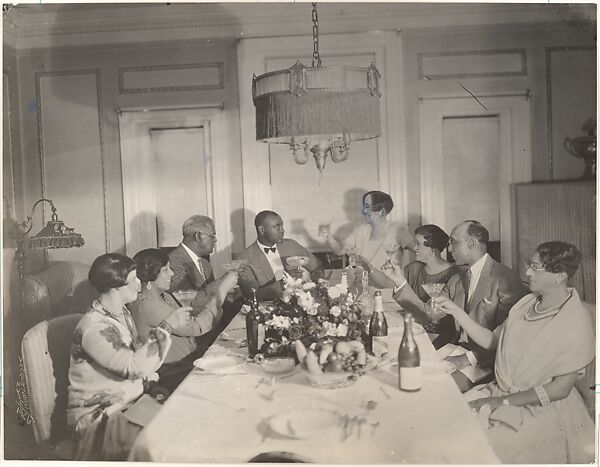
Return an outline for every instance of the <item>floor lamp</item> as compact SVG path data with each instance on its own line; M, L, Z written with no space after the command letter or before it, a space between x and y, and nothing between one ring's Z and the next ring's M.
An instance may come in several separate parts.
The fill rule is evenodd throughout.
M46 250L49 249L70 248L83 246L85 242L81 234L76 233L74 228L69 228L65 226L64 222L58 219L57 211L52 201L46 198L42 198L34 203L31 213L24 222L17 224L14 235L17 245L15 256L17 263L19 287L19 302L21 313L24 308L24 269L25 253L24 244L27 238L27 234L32 230L33 225L32 221L34 212L37 206L43 202L49 203L51 207L52 213L51 219L41 231L29 239L29 248Z

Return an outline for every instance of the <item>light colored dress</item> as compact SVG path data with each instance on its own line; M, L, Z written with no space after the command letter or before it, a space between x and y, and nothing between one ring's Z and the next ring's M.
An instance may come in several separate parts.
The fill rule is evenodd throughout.
M570 289L570 296L563 306L553 311L538 315L530 312L538 299L533 293L524 297L513 306L506 321L493 330L498 339L495 367L496 380L487 385L475 387L464 395L469 401L485 397L503 397L509 394L525 391L548 383L555 377L577 372L582 374L584 367L594 359L594 332L589 314L583 306L575 289ZM496 452L503 463L587 463L594 460L594 424L577 389L573 387L568 397L545 406L501 406L489 415L488 436Z
M370 224L364 223L356 227L350 236L344 242L344 248L347 249L353 247L357 249L357 254L362 256L368 260L374 268L380 269L388 258L386 251L389 247L395 244L399 245L404 248L408 247L413 239L412 235L403 227L398 223L389 221L386 225L386 232L379 238L371 239L372 229Z
M101 447L105 456L102 460L118 459L125 452L140 428L136 426L129 427L118 411L114 413L106 419L102 411L109 406L116 407L123 406L139 397L143 392L143 379L153 374L161 366L171 344L170 333L161 328L155 328L143 345L139 342L136 327L128 310L124 306L122 317L118 318L112 315L96 300L79 322L74 332L70 359L67 418L68 425L73 428L80 441L78 458L83 459L92 454L94 438L93 434L100 424L105 432L104 442Z

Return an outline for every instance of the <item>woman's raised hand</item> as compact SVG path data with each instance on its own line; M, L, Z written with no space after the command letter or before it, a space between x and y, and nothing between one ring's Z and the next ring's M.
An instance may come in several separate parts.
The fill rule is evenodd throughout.
M192 311L192 307L188 306L184 306L175 310L171 313L169 315L165 320L168 324L174 328L180 328L185 326L189 323L191 318L190 311Z
M406 282L406 278L404 274L403 270L401 266L389 260L384 263L382 267L382 271L387 277L393 281L396 287L400 286Z

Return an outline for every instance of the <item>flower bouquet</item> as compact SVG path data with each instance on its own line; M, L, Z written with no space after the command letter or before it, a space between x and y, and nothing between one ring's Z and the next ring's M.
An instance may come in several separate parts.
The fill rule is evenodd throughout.
M322 278L317 282L304 282L286 275L284 279L284 288L283 297L262 310L265 329L264 343L259 350L259 359L289 356L295 356L310 374L317 375L324 372L351 373L363 373L367 358L362 339L366 332L367 325L362 316L360 308L344 283L331 286Z

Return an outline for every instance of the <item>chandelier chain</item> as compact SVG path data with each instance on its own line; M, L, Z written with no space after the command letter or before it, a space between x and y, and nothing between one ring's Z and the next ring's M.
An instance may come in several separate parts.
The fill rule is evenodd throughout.
M312 6L312 11L313 33L313 60L312 64L313 68L317 67L321 67L322 64L321 59L319 52L319 31L317 9L317 3L313 1Z

